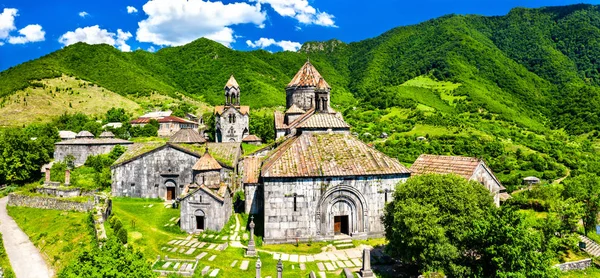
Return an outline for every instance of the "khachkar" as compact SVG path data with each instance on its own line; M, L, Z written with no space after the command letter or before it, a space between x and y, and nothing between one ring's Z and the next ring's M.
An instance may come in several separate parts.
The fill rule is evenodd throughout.
M251 216L251 221L249 225L250 229L250 239L248 243L248 247L246 252L246 256L256 256L257 254L255 247L254 235L254 231L255 225L253 221L253 216Z
M363 265L361 271L360 269L361 277L375 277L371 269L370 256L370 250L366 248L364 249L363 250Z

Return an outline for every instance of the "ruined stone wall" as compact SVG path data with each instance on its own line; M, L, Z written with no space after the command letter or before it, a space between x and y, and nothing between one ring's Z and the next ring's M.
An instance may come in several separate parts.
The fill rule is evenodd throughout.
M169 146L160 150L146 154L139 158L130 162L112 168L112 196L118 196L167 199L167 185L175 185L175 197L181 195L185 185L192 183L193 179L192 168L199 157L177 150Z
M84 164L89 156L109 153L116 145L112 144L108 145L88 145L78 144L76 145L55 145L54 157L55 161L63 161L69 155L73 155L75 158L75 165L79 166ZM130 145L123 145L124 147L128 147Z
M232 213L232 200L228 193L226 195L223 202L216 199L203 190L201 189L194 193L194 195L182 200L180 206L180 223L181 229L189 233L194 233L200 231L196 229L196 215L204 216L205 220L204 226L206 230L220 231L228 221Z
M10 195L9 193L8 206L19 206L36 208L47 209L70 211L87 212L93 209L94 205L93 200L84 203L66 200L62 200L58 198L45 197L35 196L29 196L12 193Z
M582 270L586 269L591 266L592 262L592 259L588 258L583 260L573 262L569 262L561 264L556 265L555 267L557 267L562 271L578 270Z
M271 243L294 242L297 236L300 240L324 240L333 239L334 215L348 215L350 234L359 238L383 236L384 229L381 220L386 198L388 202L392 202L392 193L399 182L404 182L409 175L387 175L385 176L357 176L322 178L263 178L264 196L264 242ZM294 192L296 196L296 211L294 207Z

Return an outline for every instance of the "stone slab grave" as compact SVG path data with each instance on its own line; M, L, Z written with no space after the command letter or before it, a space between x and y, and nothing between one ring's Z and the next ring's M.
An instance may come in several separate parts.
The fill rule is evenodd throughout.
M230 267L233 268L235 267L238 261L239 260L235 260L231 263Z
M226 242L227 243L220 244L217 248L218 251L222 251L226 249L228 247L228 243Z
M196 243L192 241L190 241L184 246L189 247L191 246Z
M187 263L183 263L180 268L180 269L178 270L183 271L187 268L188 264Z
M300 263L300 270L304 271L305 269L306 271L306 265L304 263Z
M343 273L344 273L346 278L354 278L354 274L352 272L349 268L345 268L343 269Z
M358 259L355 258L351 259L352 263L357 266L361 266L362 264L362 262Z
M168 268L171 264L171 262L165 262L167 263L163 264L162 268L164 269Z
M341 261L337 261L336 263L338 267L343 268L345 267L345 264Z
M194 237L190 235L190 237L189 235L186 239L186 241L189 241Z
M210 256L208 260L210 261L214 261L214 260L216 257L216 255L212 255L211 258Z
M299 258L299 262L301 263L305 263L307 261L307 257L304 255L300 255Z
M299 255L295 254L291 254L289 258L289 261L292 262L298 262L299 260Z
M306 257L306 261L309 262L314 262L315 260L314 256L310 255Z
M205 242L201 242L198 246L197 248L202 248L208 243Z
M248 270L249 262L248 260L244 260L244 262L243 260L240 266L240 269L246 271L244 270Z
M355 265L350 261L343 261L343 263L344 263L346 267L354 267Z
M281 260L284 261L288 261L289 259L289 254L285 254L285 253L281 255Z
M320 272L321 271L325 271L325 268L323 263L321 262L319 262L318 261L317 266Z
M210 269L210 266L205 266L202 270L201 272L202 276L203 276L207 275Z
M274 253L273 255L273 259L275 260L279 260L281 256L282 255L278 253Z
M215 269L210 273L209 277L216 277L218 274L220 270L221 269Z
M196 259L200 260L201 259L207 255L209 253L205 252L202 252L201 254L196 257Z
M190 265L189 263L186 269L186 271L190 271L194 268L194 264L190 263Z
M177 240L172 240L168 242L169 245L173 245Z
M196 248L200 245L200 242L197 242L192 245L191 246L191 247Z
M185 240L183 241L177 245L181 246L184 246L190 242L186 240Z
M325 264L326 269L329 271L333 271L337 268L331 263L327 262Z
M185 253L186 255L190 255L194 253L196 249L197 248L191 248L186 252Z
M179 251L179 253L184 253L186 249L184 248L180 248Z
M223 240L228 240L228 236L224 236L220 239Z
M319 272L319 274L320 278L326 278L326 276L325 272Z
M214 244L210 244L210 246L206 249L212 250L218 245L216 244L212 243Z
M180 265L180 263L178 262L174 265L173 269L178 269Z

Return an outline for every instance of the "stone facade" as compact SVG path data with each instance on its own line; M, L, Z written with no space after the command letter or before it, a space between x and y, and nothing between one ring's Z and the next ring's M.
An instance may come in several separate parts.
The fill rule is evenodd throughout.
M94 208L94 201L92 200L84 203L66 200L62 200L58 198L45 197L35 196L29 196L12 193L10 195L9 193L8 206L20 206L36 208L69 211L88 212Z
M233 106L226 106L221 114L217 113L215 117L216 131L216 142L242 142L243 138L249 135L249 115L241 113L240 110Z
M210 230L217 231L221 230L228 221L232 213L232 201L229 190L224 191L223 197L219 196L209 188L201 187L180 200L180 223L181 229L189 233L195 233L204 230ZM197 221L203 221L201 224Z
M74 142L78 139L74 139L57 143L55 146L54 157L55 161L64 161L68 155L72 155L76 158L74 162L77 167L84 164L89 156L96 155L105 154L110 153L115 146L120 144L114 144L110 143L104 144L96 144L92 143L86 144L77 144L75 143L71 144L69 143ZM127 146L133 143L125 143L120 145Z
M315 104L315 87L297 88L291 88L291 87L286 90L286 104L288 108L294 104L300 108L306 111L311 109Z
M589 259L584 259L579 261L569 262L561 264L554 266L558 268L562 271L580 270L584 270L592 266L592 259L588 258Z
M303 241L311 240L329 240L334 238L334 220L336 216L345 218L341 224L347 227L341 227L342 233L361 238L383 236L384 228L381 222L385 201L392 202L392 193L397 183L405 181L408 177L408 173L395 175L341 177L295 178L263 178L264 192L264 243L273 243L293 242L298 238Z
M193 178L192 171L192 167L200 157L191 153L185 152L175 148L170 145L166 145L135 159L121 164L116 165L111 168L112 174L112 196L118 196L152 198L159 198L169 200L173 200L182 194L184 186L191 183Z
M500 195L504 188L498 181L493 174L482 161L477 167L472 176L470 180L476 181L483 185L487 189L489 190L493 198L495 206L500 206Z
M248 214L261 214L264 206L264 202L263 189L262 185L257 183L256 184L252 184L244 184L245 204L245 212Z
M59 187L47 186L43 186L36 189L38 193L60 197L73 197L80 196L81 194L81 189L79 188L67 188Z

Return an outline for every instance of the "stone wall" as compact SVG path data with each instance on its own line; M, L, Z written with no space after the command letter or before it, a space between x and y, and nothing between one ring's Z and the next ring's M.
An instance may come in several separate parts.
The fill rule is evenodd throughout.
M180 223L181 229L189 233L199 232L196 225L196 216L204 216L204 230L220 231L228 221L232 213L232 200L228 192L226 193L223 201L217 199L213 196L201 189L193 193L193 195L182 200L180 206Z
M84 203L67 200L63 200L56 198L36 196L29 196L12 193L9 194L8 205L11 206L19 206L36 208L47 209L70 211L87 212L94 208L94 204L93 200Z
M392 201L392 193L399 182L404 182L409 175L387 175L385 176L355 176L323 178L263 178L264 214L264 243L272 243L295 242L296 238L304 241L311 240L329 240L334 238L334 216L348 216L348 232L352 237L362 238L383 236L384 229L381 218L387 197L387 202Z
M68 188L54 187L44 186L36 189L37 192L43 194L60 197L75 197L80 196L81 190L80 188Z
M84 164L89 156L109 153L117 145L113 144L99 144L89 145L81 144L65 145L59 144L55 146L54 157L55 161L63 161L69 154L74 156L75 160L74 162L77 167ZM128 147L130 145L123 145L124 147Z
M500 205L500 184L495 180L491 171L482 163L476 168L476 169L471 179L480 183L487 189L489 190L494 200L495 205L499 207Z
M554 266L558 268L562 271L579 270L583 270L591 266L592 262L592 259L588 258L583 260L573 262L569 262L561 264L556 265Z
M236 109L228 108L226 107L221 115L216 115L215 118L216 128L219 132L216 131L216 142L241 142L243 138L249 134L249 114L243 115ZM229 115L232 114L235 116L235 123L229 123Z
M295 104L300 108L306 111L310 110L314 106L315 92L314 87L309 87L305 88L291 88L286 90L286 108L288 108Z
M185 185L192 183L193 176L192 172L192 168L199 158L199 157L173 148L168 145L160 150L148 153L137 159L121 165L111 168L112 176L112 195L117 196L166 199L167 195L167 186L174 186L175 193L175 197L180 196L183 190Z
M263 194L262 185L258 184L244 184L245 204L245 213L250 214L261 214L264 206Z

